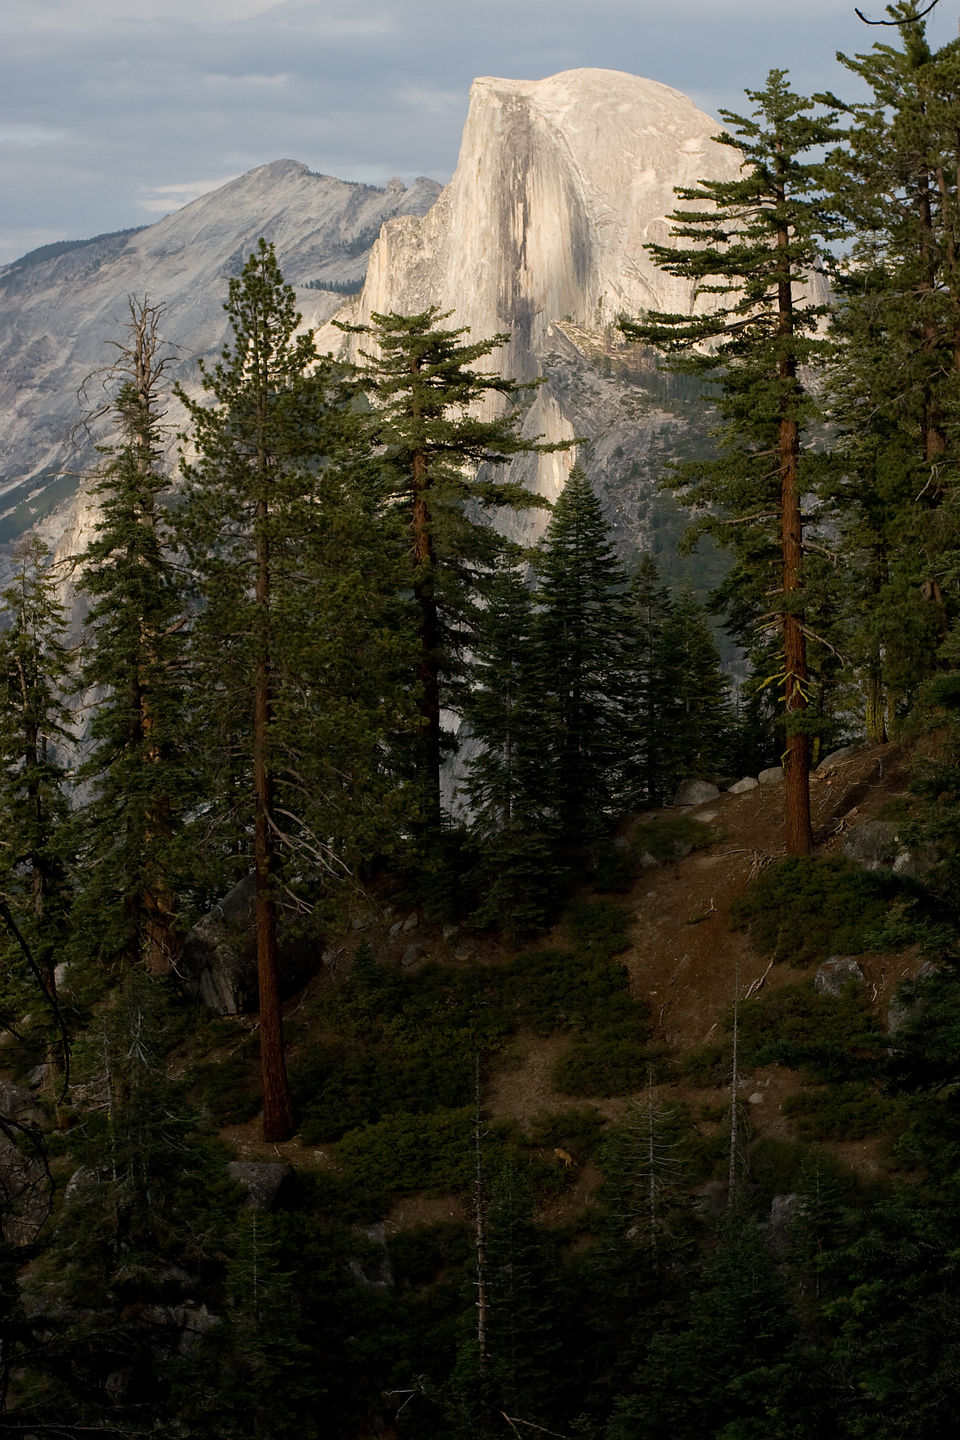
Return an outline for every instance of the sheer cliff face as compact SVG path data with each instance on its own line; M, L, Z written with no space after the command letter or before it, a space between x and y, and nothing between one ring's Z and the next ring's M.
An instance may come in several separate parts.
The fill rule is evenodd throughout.
M436 303L478 339L509 331L510 339L487 363L514 378L548 377L526 419L525 430L555 441L581 435L592 442L584 455L600 491L611 490L607 511L623 528L633 482L611 460L618 447L632 458L669 449L667 432L686 422L645 389L634 359L624 353L614 326L618 315L652 308L685 312L695 303L688 285L655 269L643 246L669 239L667 216L676 206L675 187L738 174L738 152L712 140L719 126L676 90L623 73L594 69L570 71L541 81L476 79L456 174L425 218L401 217L386 224L372 253L364 291L350 307L351 318L366 321L374 311L414 313ZM552 500L574 458L572 453L516 462L527 481ZM645 539L636 527L622 537L627 547Z

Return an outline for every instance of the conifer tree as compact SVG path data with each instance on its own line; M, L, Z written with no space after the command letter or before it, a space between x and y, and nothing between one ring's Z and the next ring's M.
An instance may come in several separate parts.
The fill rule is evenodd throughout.
M183 596L162 501L170 485L162 470L164 376L169 364L158 330L163 308L144 299L130 301L130 319L117 363L106 378L118 384L108 409L119 433L92 493L100 500L94 538L82 556L81 585L92 598L80 675L81 687L96 697L89 729L90 747L80 775L92 784L92 800L83 808L84 850L83 903L99 954L131 966L142 963L154 973L169 973L175 958L174 846L183 815L192 798L183 745Z
M535 620L530 592L518 568L504 567L493 581L479 627L472 663L473 683L464 707L471 735L481 747L468 763L467 791L471 806L471 829L480 852L479 879L483 899L474 920L480 924L501 923L512 934L538 930L548 917L550 889L555 878L555 819L543 781L542 731L546 701L534 641Z
M277 574L290 541L290 508L313 494L317 457L326 447L318 428L318 388L307 372L316 359L312 338L296 333L300 319L290 287L284 285L272 246L261 240L238 278L231 281L226 306L234 337L211 372L202 366L203 382L213 401L210 406L181 395L190 413L197 459L184 467L188 490L180 529L197 574L202 610L196 625L195 660L206 699L212 697L219 715L214 742L232 765L227 804L239 803L241 831L246 828L247 766L252 780L253 854L265 1140L284 1140L292 1133L293 1120L284 1049L277 942L276 716Z
M371 836L390 829L387 806L398 787L390 768L390 742L406 723L400 674L405 653L397 599L400 583L379 501L379 469L353 457L373 448L353 403L356 391L343 367L317 357L312 336L300 333L293 291L284 283L272 247L262 241L230 288L226 306L234 338L212 370L201 370L212 404L182 398L190 413L196 458L186 465L187 495L179 517L181 535L194 570L200 603L193 629L194 710L211 793L203 821L234 880L253 862L264 1087L264 1134L273 1140L290 1135L292 1120L283 1049L277 934L279 895L309 900L325 876L341 876Z
M68 937L71 900L66 748L72 743L72 717L63 696L69 681L69 655L64 643L64 619L47 550L40 538L30 534L14 549L14 580L3 593L6 627L0 633L0 815L3 819L0 846L0 890L5 908L4 929L15 926L22 938L8 936L15 957L10 972L22 974L28 957L21 952L24 943L38 973L28 978L30 989L39 981L49 1003L56 1005L55 971Z
M824 342L814 334L825 309L803 294L812 274L822 267L823 244L834 228L823 197L823 168L809 159L812 148L828 143L835 134L832 115L818 117L812 104L791 92L783 71L774 70L762 92L746 91L756 107L751 118L721 111L732 130L717 137L719 142L739 148L746 159L742 177L731 181L705 181L676 192L690 206L673 214L673 235L684 245L648 247L662 269L695 283L699 292L719 297L713 313L689 315L654 313L623 325L628 335L667 350L669 366L716 381L721 422L720 452L714 460L681 465L673 478L685 503L703 508L694 531L711 533L737 556L732 581L754 624L778 624L782 639L780 680L786 724L786 838L789 853L806 854L813 846L809 804L810 743L807 597L804 590L803 494L814 486L803 436L814 412L801 370L823 352Z
M502 335L469 343L461 339L468 331L438 328L446 317L435 306L417 315L373 314L371 326L344 327L369 337L375 349L364 353L363 383L378 409L377 435L384 452L391 504L401 518L405 531L419 649L418 670L420 729L416 767L420 794L421 830L435 836L441 828L440 770L444 745L441 710L460 708L465 677L463 655L473 636L480 600L503 543L485 516L490 512L545 504L517 482L498 477L496 471L514 455L551 448L520 436L515 409L505 409L493 418L480 418L480 404L491 398L515 403L531 387L474 367L509 337Z
M725 757L730 727L728 684L705 614L689 586L684 586L675 598L661 632L662 676L662 701L659 718L659 768L662 781L672 786L684 778L705 775L722 767Z
M627 751L624 773L624 800L626 809L634 809L643 804L656 804L665 794L669 785L660 765L661 744L664 737L663 721L667 702L664 633L672 608L669 590L662 584L656 562L650 554L644 554L631 581L627 601L628 624L625 633L625 735Z
M851 122L844 144L832 157L833 200L853 238L833 269L839 300L833 325L838 354L831 379L833 417L838 426L841 466L831 490L849 582L849 649L864 675L866 732L877 741L896 731L898 711L938 662L937 655L955 615L956 557L960 546L951 495L958 479L952 441L960 415L960 129L960 44L932 52L915 2L889 6L890 24L900 26L900 45L877 43L867 55L839 58L870 89L869 99L847 107Z
M539 574L537 642L545 703L541 730L545 781L562 839L576 842L599 835L619 803L618 766L621 757L623 646L627 578L615 555L601 508L583 468L575 464L557 502L535 563Z

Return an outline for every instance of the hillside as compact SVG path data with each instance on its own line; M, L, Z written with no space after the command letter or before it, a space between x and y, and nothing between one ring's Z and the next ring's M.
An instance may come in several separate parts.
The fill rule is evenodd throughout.
M727 1080L703 1088L676 1074L690 1055L724 1035L735 997L763 994L813 978L822 959L776 962L731 919L731 908L769 864L782 856L782 786L772 782L736 795L721 791L719 798L690 811L664 812L631 823L620 838L622 856L647 843L653 823L670 830L681 814L706 827L692 853L644 868L623 893L600 895L589 884L582 895L624 912L623 945L616 958L628 973L630 994L650 1012L647 1045L656 1052L660 1096L722 1106ZM391 903L390 891L372 898L328 951L333 961L287 1007L295 1058L315 1041L303 1013L344 982L360 945L369 946L377 963L396 970L414 941L420 953L404 971L412 984L424 966L495 968L509 963L515 951L500 941L452 925L433 926L417 917L415 925L398 929L398 920L410 918ZM839 857L847 833L905 796L904 756L893 746L856 750L813 777L813 811L819 858ZM485 1112L529 1130L538 1117L571 1103L552 1083L550 1071L568 1043L562 1031L543 1036L525 1030L513 1036L493 1068L484 1095ZM797 1073L774 1066L741 1073L741 1089L752 1098L750 1116L754 1135L789 1140L796 1137L780 1106L783 1099L803 1086ZM886 1027L889 1001L899 985L916 974L921 962L913 950L900 954L858 953L872 1015L881 1029ZM224 1129L223 1137L244 1159L282 1155L294 1165L336 1164L336 1144L317 1146L297 1138L280 1147L261 1145L254 1124ZM614 1119L646 1092L642 1084L613 1097L589 1096L606 1119ZM876 1165L875 1147L865 1142L836 1148L853 1167ZM545 952L570 943L570 927L564 922L535 943ZM233 1022L242 1033L254 1023L240 1016ZM406 1202L403 1215L422 1214Z

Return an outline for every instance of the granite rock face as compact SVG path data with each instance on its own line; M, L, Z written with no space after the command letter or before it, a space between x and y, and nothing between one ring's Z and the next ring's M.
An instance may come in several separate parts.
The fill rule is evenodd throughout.
M128 297L137 295L165 305L160 334L171 344L170 377L197 391L197 357L218 355L229 329L223 306L228 286L261 236L273 241L286 279L294 285L305 322L316 327L343 303L342 288L362 283L371 247L385 219L404 213L423 214L441 191L437 182L421 178L407 189L397 180L383 190L316 174L295 160L280 160L256 169L140 231L101 237L51 256L36 251L0 271L0 581L3 577L2 547L32 524L41 523L47 538L64 554L74 553L89 537L94 518L76 477L95 462L95 444L106 437L100 424L88 432L76 426L82 414L76 394L84 379L113 362L112 346L129 317ZM170 403L167 463L173 469L179 407ZM103 401L102 384L95 377L87 389L91 407ZM341 290L311 288L315 283L339 286Z
M509 339L482 364L519 380L546 379L528 403L523 432L555 442L584 437L581 455L623 552L648 546L653 530L671 522L672 504L655 489L665 462L681 446L703 441L713 411L621 338L616 318L653 308L685 312L711 305L711 297L696 299L687 283L658 271L643 246L669 240L668 214L676 207L674 187L739 174L738 152L713 142L719 124L670 87L617 71L579 68L537 82L486 77L474 81L456 174L428 215L388 221L374 247L364 289L339 317L366 324L374 312L417 313L434 303L479 340L507 332ZM578 453L573 449L551 455L516 457L510 476L553 501ZM545 512L533 510L510 520L511 533L529 543L546 525ZM322 342L354 353L359 344L330 328Z

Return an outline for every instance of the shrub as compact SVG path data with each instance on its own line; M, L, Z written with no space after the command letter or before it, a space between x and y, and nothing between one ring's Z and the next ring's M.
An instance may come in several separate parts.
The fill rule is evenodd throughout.
M532 1144L548 1149L559 1147L571 1153L579 1160L584 1160L592 1154L605 1127L605 1118L594 1106L582 1106L551 1112L542 1112L532 1120L530 1130L530 1139Z
M399 1044L386 1037L375 1047L349 1052L340 1047L316 1046L290 1070L302 1139L309 1144L324 1140L336 1140L349 1131L374 1122L397 1109L414 1114L467 1105L474 1091L474 1051L468 1034L456 1029L447 1032L431 1029L423 1035L398 1037Z
M741 1061L746 1068L776 1063L805 1071L818 1080L850 1079L855 1074L875 1074L886 1049L868 1010L864 990L852 984L838 997L818 993L811 981L802 981L744 1001L739 1008L739 1037ZM732 1017L727 1017L728 1028L732 1027Z
M190 1078L191 1089L196 1102L209 1116L212 1123L218 1127L242 1124L257 1114L261 1106L260 1075L255 1056L245 1057L237 1053L212 1064L199 1067L192 1072Z
M650 1065L649 1055L644 1047L645 1027L629 1018L624 1022L577 1040L560 1056L553 1067L552 1080L557 1092L568 1095L622 1096L640 1091L647 1083Z
M631 917L622 907L606 900L576 901L568 912L567 925L575 947L584 955L600 959L610 959L628 948Z
M393 1114L373 1125L350 1132L338 1144L337 1157L350 1184L370 1187L370 1191L406 1193L421 1191L437 1194L465 1189L472 1181L475 1164L473 1137L474 1113L470 1107L452 1110L439 1110L430 1115Z
M776 960L801 965L838 953L855 954L866 950L883 925L892 901L901 893L899 884L892 876L864 871L843 858L816 859L803 857L785 859L768 868L730 908L734 927L748 931L758 949Z
M799 1092L786 1098L782 1105L783 1113L791 1118L800 1137L805 1140L850 1141L866 1139L888 1129L897 1112L896 1103L881 1094L867 1082L843 1082L812 1090Z

